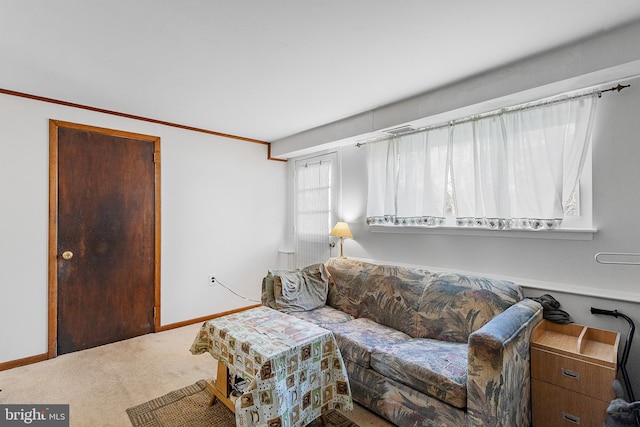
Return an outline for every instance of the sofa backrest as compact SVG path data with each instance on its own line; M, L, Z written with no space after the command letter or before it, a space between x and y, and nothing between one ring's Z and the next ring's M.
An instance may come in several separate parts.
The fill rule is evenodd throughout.
M484 277L430 271L423 269L386 265L378 265L355 260L334 258L325 263L330 274L327 304L357 317L364 317L406 333L415 338L429 338L457 342L467 342L469 335L500 313L523 298L521 288L512 282Z

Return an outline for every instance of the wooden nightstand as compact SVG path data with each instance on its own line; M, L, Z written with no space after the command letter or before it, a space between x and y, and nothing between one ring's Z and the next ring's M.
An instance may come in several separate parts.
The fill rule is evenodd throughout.
M531 346L532 404L533 427L588 426L599 427L603 424L610 401L615 398L612 385L616 377L618 345L620 337L617 333L574 324L557 324L544 320L536 328L532 334Z

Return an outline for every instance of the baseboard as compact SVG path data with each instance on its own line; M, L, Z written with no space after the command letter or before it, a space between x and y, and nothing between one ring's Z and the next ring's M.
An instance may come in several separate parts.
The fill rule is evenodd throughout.
M239 312L260 306L260 304L242 307L228 311L192 319L170 324L164 325L154 332L161 332L197 323L201 323L212 319ZM6 370L39 362L44 361L49 359L48 354L44 353L45 354L36 355L6 362L0 362L0 371Z
M0 371L6 370L35 363L43 361L48 359L48 354L44 353L39 355L31 356L24 358L10 361L6 362L0 362Z
M260 304L254 304L256 305L247 306L220 313L210 315L188 320L183 321L160 326L160 328L155 332L160 332L169 330L198 323L201 323L213 319L235 313L243 311L260 306Z

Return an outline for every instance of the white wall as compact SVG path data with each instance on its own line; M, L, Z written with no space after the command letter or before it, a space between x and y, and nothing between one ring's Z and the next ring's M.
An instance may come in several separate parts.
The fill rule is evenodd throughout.
M617 309L633 318L640 329L640 265L603 265L596 262L593 255L601 251L640 253L640 190L640 78L622 82L632 86L619 93L603 95L599 102L593 138L593 213L594 225L598 230L592 240L563 240L432 234L380 233L370 231L366 225L366 149L351 145L341 148L342 182L342 217L350 223L354 238L345 240L344 251L347 256L373 261L424 266L514 279L527 288L526 293L530 297L550 293L556 297L577 323L615 330L622 333L621 348L624 343L628 326L624 320L591 315L588 309L592 306L611 310ZM628 367L634 379L636 394L640 394L640 365L629 362ZM637 361L640 356L640 338L636 337L630 359Z
M499 237L476 236L429 234L412 235L371 232L365 224L366 196L366 147L358 148L353 145L342 148L342 217L351 222L355 239L345 241L345 248L351 255L364 258L392 260L411 264L428 265L483 273L525 278L551 286L557 283L565 290L569 289L598 296L615 296L640 302L640 289L638 285L640 266L603 265L595 262L594 255L601 251L626 252L640 252L640 228L638 224L640 171L638 165L640 161L640 78L623 82L632 86L621 93L605 94L599 99L593 136L593 222L598 231L591 240L558 240Z
M602 265L593 260L597 252L623 252L640 253L640 167L640 79L633 77L640 75L640 21L627 26L469 79L446 87L288 137L272 144L272 155L295 157L328 150L338 150L341 154L342 180L341 217L350 223L354 238L345 240L345 254L350 257L379 262L414 265L482 274L513 279L524 286L527 297L552 293L577 323L618 331L621 335L620 353L629 327L624 320L590 314L590 307L617 310L630 316L640 329L640 265ZM593 137L593 224L598 230L591 240L560 240L437 234L376 233L365 225L367 181L365 148L355 148L355 142L373 131L416 121L423 125L442 122L446 120L612 81L632 85L618 94L605 94L599 101L597 122ZM640 331L635 338L628 366L636 395L640 395Z
M0 363L47 353L47 322L48 174L48 120L53 119L152 135L161 136L161 219L162 223L161 270L161 324L165 325L225 311L254 303L237 297L219 286L209 287L208 278L212 274L239 294L259 301L262 278L268 269L277 265L285 224L286 163L267 160L267 146L194 132L6 95L0 95L0 231Z

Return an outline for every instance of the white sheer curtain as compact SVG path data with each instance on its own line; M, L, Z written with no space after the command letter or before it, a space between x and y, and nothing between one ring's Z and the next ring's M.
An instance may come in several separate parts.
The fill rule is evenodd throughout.
M376 143L368 143L367 150L368 185L367 212L368 220L378 224L387 223L393 223L396 215L397 167L398 169L397 154L397 145L393 139L387 141L383 141Z
M295 174L296 196L295 261L297 269L319 262L325 262L330 256L329 233L331 229L332 211L332 160L313 161L296 162Z
M521 106L496 113L463 120L428 130L382 141L368 143L368 172L369 186L367 216L367 224L419 225L434 226L444 225L446 216L454 216L458 226L481 226L496 229L514 228L557 229L565 215L576 212L576 193L590 139L597 96L589 96Z
M368 144L368 170L369 184L367 217L370 224L391 224L435 226L445 222L447 178L447 163L448 141L446 129L427 133L419 133Z

